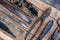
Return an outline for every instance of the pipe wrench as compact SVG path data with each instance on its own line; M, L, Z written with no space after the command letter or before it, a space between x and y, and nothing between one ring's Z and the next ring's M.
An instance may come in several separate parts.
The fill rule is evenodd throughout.
M41 22L40 25L35 33L31 38L30 40L32 40L38 32L41 26L42 25L43 25L44 20L50 15L51 9L50 7L48 8L42 13L41 18L40 16L38 20L36 20L36 21L31 28L27 34L26 33L25 40L26 40L27 37L33 28L35 27L34 24L40 21Z

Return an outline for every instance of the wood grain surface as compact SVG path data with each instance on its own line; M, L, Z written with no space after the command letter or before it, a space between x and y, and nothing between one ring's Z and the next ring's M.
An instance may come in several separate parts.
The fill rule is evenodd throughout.
M25 0L28 2L32 4L34 4L32 5L38 9L38 16L33 18L28 17L23 11L20 10L22 9L18 8L16 7L18 6L13 6L15 5L4 0L8 5L12 7L16 10L20 12L22 12L23 15L27 16L26 17L31 19L32 20L31 24L29 24L17 16L11 11L2 4L0 4L0 16L2 16L4 18L10 20L8 22L4 22L0 17L0 21L4 23L6 25L7 25L8 28L13 31L16 36L16 38L13 37L13 36L6 32L1 29L0 32L0 37L3 39L0 39L1 40L25 40L25 36L26 37L26 40L30 40L31 38L35 33L40 24L40 21L35 24L33 29L32 29L30 33L29 30L29 28L30 30L32 26L33 28L33 24L37 21L35 20L39 20L37 19L42 15L43 11L44 11L48 8L51 7L51 9L52 9L50 14L49 17L47 17L45 21L44 21L42 26L40 28L38 32L34 37L32 40L36 40L40 35L43 31L45 27L50 20L54 20L54 23L52 27L48 32L43 38L42 40L49 40L49 39L51 36L55 31L58 26L56 22L57 19L60 18L60 10L58 10L55 8L45 3L40 0ZM25 28L21 25L8 16L3 12L2 12L4 8L5 12L9 12L7 14L11 15L11 14L15 16L15 18L19 19L20 21L26 25L27 25L27 28ZM22 31L19 31L13 28L14 27L7 24L10 22L13 24L14 24L15 28L16 26ZM59 33L56 39L57 40L59 40L60 39L60 35ZM28 36L27 34L28 32L29 32ZM8 7L8 6L7 5L7 7ZM2 11L1 12L1 10L2 10ZM26 36L27 35L27 37Z

